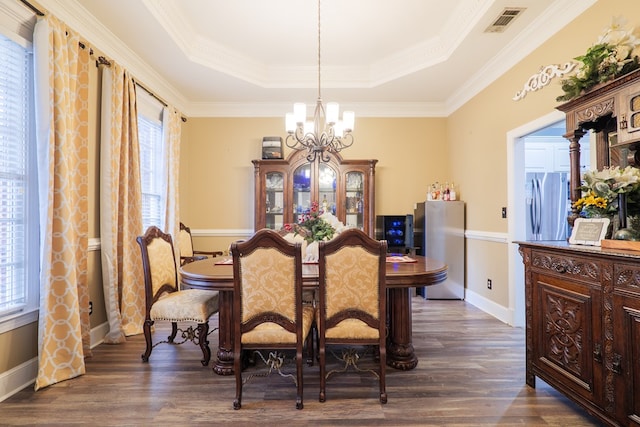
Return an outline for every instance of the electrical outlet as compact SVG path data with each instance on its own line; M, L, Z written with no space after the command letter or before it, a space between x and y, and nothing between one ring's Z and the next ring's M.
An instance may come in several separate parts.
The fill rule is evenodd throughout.
M91 315L93 310L93 304L90 300L89 305L89 315Z
M487 279L487 287L488 289L492 289L492 281L491 279Z

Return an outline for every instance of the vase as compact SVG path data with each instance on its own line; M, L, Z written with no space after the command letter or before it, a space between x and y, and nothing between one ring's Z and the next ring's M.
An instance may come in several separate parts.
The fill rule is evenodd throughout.
M618 195L618 229L622 229L627 228L627 195L623 193Z
M318 241L314 241L312 242L307 244L304 254L303 261L309 263L313 263L318 262L319 256L319 243Z

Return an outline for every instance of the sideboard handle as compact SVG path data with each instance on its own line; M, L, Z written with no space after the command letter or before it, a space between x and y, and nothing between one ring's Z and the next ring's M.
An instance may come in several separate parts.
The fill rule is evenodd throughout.
M612 371L617 374L622 374L622 370L621 361L622 357L621 355L617 353L613 355L612 367Z
M601 344L597 344L595 345L595 349L593 352L594 360L598 363L602 363L602 348Z

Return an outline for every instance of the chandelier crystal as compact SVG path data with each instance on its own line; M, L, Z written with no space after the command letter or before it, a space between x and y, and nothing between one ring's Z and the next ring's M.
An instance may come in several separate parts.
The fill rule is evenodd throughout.
M307 121L306 104L302 103L295 103L293 113L286 113L286 130L288 134L286 138L286 144L289 148L300 151L307 150L307 161L314 162L317 158L327 163L330 159L329 153L336 153L351 146L354 141L352 133L354 125L355 115L353 111L344 111L342 120L339 120L339 103L331 102L327 103L326 111L322 103L321 92L321 48L320 25L320 0L318 0L318 96L312 121Z

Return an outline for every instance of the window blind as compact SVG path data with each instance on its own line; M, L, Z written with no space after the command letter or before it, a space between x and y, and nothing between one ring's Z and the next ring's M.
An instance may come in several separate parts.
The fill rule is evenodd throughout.
M0 316L19 311L27 304L27 247L28 159L30 108L30 53L24 48L0 34Z
M163 169L162 160L164 151L163 146L162 125L160 121L150 119L146 116L138 115L138 128L140 151L140 166L142 201L142 210L143 226L145 230L151 225L155 225L161 228L164 226L163 215L163 202L164 198L163 177Z

